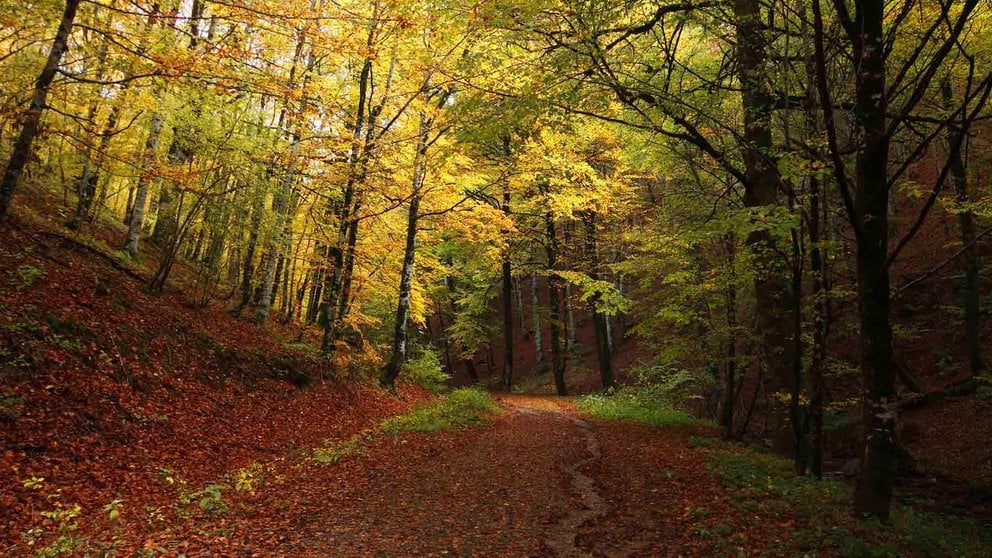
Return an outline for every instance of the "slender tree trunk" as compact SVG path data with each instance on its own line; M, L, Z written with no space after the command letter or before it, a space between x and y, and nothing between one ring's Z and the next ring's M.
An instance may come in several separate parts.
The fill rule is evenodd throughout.
M251 220L249 226L249 235L244 259L241 286L242 297L240 302L234 311L234 315L239 315L251 303L252 285L254 278L254 262L259 230L261 223L263 208L261 196L256 192L253 206Z
M426 177L428 140L432 121L427 115L421 113L412 184L412 195L409 207L404 254L402 265L397 309L396 313L391 357L381 373L380 384L391 390L395 390L395 383L407 354L407 333L417 240L417 233L421 192Z
M601 379L603 389L611 389L614 384L614 376L608 339L606 316L598 307L600 296L597 294L590 298L590 312L593 318L594 332ZM599 261L596 234L596 214L591 211L586 211L583 216L583 220L585 227L585 239L586 257L589 266L588 275L594 281L599 279Z
M737 289L735 278L731 274L726 289L726 315L727 337L725 371L724 400L721 409L721 423L724 427L725 437L731 440L734 436L734 406L736 390L737 350L736 328L737 324L736 313ZM736 238L732 233L728 233L724 239L728 267L733 271L736 257Z
M292 190L292 184L295 179L295 169L299 148L299 136L295 134L293 142L291 160L287 169L285 169L286 175L281 182L280 190L273 201L273 205L277 218L275 226L276 233L271 243L266 264L266 273L263 284L261 302L255 316L257 322L262 323L268 318L274 298L276 282L279 273L278 264L285 254L295 207L294 194Z
M965 279L965 292L964 301L966 344L970 373L977 377L985 368L981 353L980 328L980 302L979 271L977 250L974 245L975 233L974 213L967 205L969 201L967 170L962 152L965 144L964 132L959 124L951 123L948 130L948 144L950 148L950 169L957 203L964 207L958 209L958 218L962 243L965 248L964 256ZM942 95L945 105L950 109L953 99L953 91L949 79L942 81Z
M0 219L5 218L12 198L20 177L31 156L31 148L39 129L49 90L63 56L68 50L68 40L72 30L80 0L67 0L61 21L44 66L35 83L31 101L22 119L21 130L15 143L0 184Z
M546 242L546 251L549 271L548 280L549 306L550 313L549 322L549 329L551 352L551 368L556 388L556 393L561 396L567 395L567 390L565 382L565 375L563 353L561 345L560 326L561 320L559 299L561 291L560 280L555 273L558 266L558 247L554 216L551 211L546 211L545 216Z
M825 382L824 384L825 346L824 307L826 295L823 278L824 271L823 266L824 255L822 245L820 215L820 181L812 176L809 180L810 200L810 221L809 232L811 248L811 257L813 327L812 346L809 370L811 389L810 408L811 436L810 459L811 472L815 478L822 478L823 472L824 444L824 432L823 427Z
M508 392L512 392L514 355L514 326L512 317L513 297L512 289L513 285L510 251L508 247L504 252L502 260L502 285L504 356L501 387ZM504 185L502 204L501 209L508 219L511 214L509 183ZM508 146L510 140L506 139L504 143Z
M154 163L163 124L163 118L160 112L155 112L152 116L142 158L142 166L135 191L135 196L128 225L128 231L124 250L133 257L137 255L139 242L145 222L145 214L151 177L151 168Z
M542 336L539 306L539 299L537 281L537 275L533 272L530 279L531 293L531 303L532 333L535 350L536 370L537 373L543 373L547 367L545 361Z

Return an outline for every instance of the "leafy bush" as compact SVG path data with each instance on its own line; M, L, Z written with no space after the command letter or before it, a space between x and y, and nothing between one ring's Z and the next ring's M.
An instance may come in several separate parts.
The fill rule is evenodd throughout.
M462 388L453 391L443 397L418 406L406 413L384 420L380 429L387 434L396 434L406 431L431 432L445 428L466 426L483 423L483 414L497 411L497 407L487 393L475 388Z
M407 378L431 392L438 393L445 391L450 375L444 371L437 352L430 348L423 348L418 357L407 362L404 367L404 372Z
M626 420L660 426L689 424L698 421L692 415L675 407L666 386L655 385L648 387L625 387L608 394L592 394L580 398L577 405L580 411L599 418Z
M19 280L18 289L26 289L31 287L40 279L44 278L45 274L44 270L28 265L22 265L17 268L17 273Z
M824 554L851 557L954 556L980 556L992 541L992 533L979 522L957 517L917 512L910 507L896 506L889 524L872 521L857 521L850 513L850 491L847 486L832 480L818 480L794 475L791 461L780 457L737 448L718 441L705 450L711 452L709 471L732 493L731 504L743 512L740 516L754 522L754 528L759 528L778 517L796 522L797 530L768 549L772 554L795 556Z
M215 515L223 513L227 511L227 506L223 499L223 491L231 488L225 484L209 484L201 490L182 496L180 500L183 505L188 505L195 502L202 511L209 515Z
M348 440L335 443L328 443L327 447L313 449L313 457L315 461L325 464L331 464L336 463L345 457L360 456L365 453L365 449L362 444L362 436L356 436Z
M19 417L22 411L24 403L23 399L16 394L13 390L8 387L4 387L0 393L0 414L14 420Z

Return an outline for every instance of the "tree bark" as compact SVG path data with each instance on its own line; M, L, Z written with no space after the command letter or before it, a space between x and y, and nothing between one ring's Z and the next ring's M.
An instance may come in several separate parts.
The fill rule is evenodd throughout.
M736 27L738 71L741 84L744 113L743 156L745 168L744 205L750 209L774 205L777 201L780 182L774 161L770 159L774 149L771 128L771 119L774 103L768 89L765 71L767 59L760 4L751 0L734 0ZM756 270L754 284L757 303L757 326L761 334L765 366L771 378L769 395L773 411L776 449L785 455L796 451L786 409L775 401L774 393L790 392L794 377L793 361L795 352L792 316L795 301L786 276L785 261L778 255L775 240L767 229L750 232L745 242L754 256Z
M417 240L417 233L421 192L426 176L428 139L433 121L425 114L421 114L412 181L412 194L409 206L404 254L401 271L397 309L395 319L391 358L380 374L380 385L395 391L395 383L407 354L407 333Z
M504 354L501 383L501 388L507 392L512 392L514 355L514 327L512 315L513 297L512 287L513 287L511 260L509 246L503 252L501 271L502 283ZM503 195L501 208L506 218L510 218L511 213L509 184L505 183L503 189ZM508 152L509 139L507 138L504 142Z
M561 291L560 280L555 273L558 267L558 246L554 216L551 211L546 211L545 216L546 242L546 251L549 272L548 279L549 305L550 314L549 321L549 329L551 353L551 368L556 388L556 393L561 396L567 395L567 388L565 382L565 368L561 343L560 327L561 319L559 298Z
M539 305L539 299L536 273L532 273L530 278L531 296L531 310L532 332L535 351L536 373L543 373L546 368L543 345Z
M141 169L135 192L124 250L133 257L137 255L139 242L145 222L145 213L148 197L148 193L151 180L151 168L154 163L164 119L159 111L152 115L149 131L144 148Z
M965 142L964 131L958 123L952 121L948 128L948 137L950 168L956 201L963 207L958 209L958 218L962 243L964 247L965 289L964 301L966 342L969 370L973 377L977 377L985 368L981 352L980 329L980 302L979 271L977 250L974 242L976 233L974 213L967 206L969 199L967 169L962 152ZM952 108L953 92L949 79L942 81L942 95L946 108Z
M21 129L0 183L0 219L5 218L13 195L21 175L30 158L32 145L37 135L50 87L62 58L68 50L68 40L72 31L80 0L67 0L63 14L45 64L36 81L30 103L23 117Z
M590 298L590 313L592 313L597 354L603 390L611 389L614 385L614 376L611 359L606 318L606 314L598 308L600 296L598 293ZM583 213L583 220L585 227L585 245L586 257L589 268L587 274L594 281L599 279L599 261L596 234L596 213L590 210Z

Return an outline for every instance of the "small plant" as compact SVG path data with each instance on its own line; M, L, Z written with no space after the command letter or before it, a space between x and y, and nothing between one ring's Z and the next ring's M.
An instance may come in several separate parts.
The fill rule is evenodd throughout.
M313 457L315 461L325 464L332 464L337 462L346 457L360 456L364 454L365 450L362 444L362 436L356 436L346 441L333 443L323 448L318 448L313 451Z
M21 289L28 289L45 276L44 270L28 265L22 265L17 268L17 274L19 279L18 288Z
M164 484L171 485L185 485L185 482L180 479L170 467L160 467L156 469L159 480Z
M25 488L32 490L41 490L44 486L44 477L37 477L33 476L29 478L22 480L21 483Z
M35 547L35 556L42 558L54 558L61 555L71 554L79 548L83 543L82 539L76 537L74 533L79 529L75 519L81 514L81 507L77 504L67 508L57 504L55 509L48 511L41 512L40 515L54 525L53 533L54 539L44 546L36 546L50 534L44 529L38 526L21 533L21 538L28 547Z
M264 480L263 475L264 470L261 464L255 462L248 467L235 471L229 475L234 484L234 487L237 492L246 492L254 494L256 484L260 484Z
M216 515L221 514L227 511L227 506L223 499L223 491L231 488L225 484L209 484L201 490L184 495L180 500L183 505L188 505L195 503L204 512L209 515Z
M118 518L123 507L123 500L119 499L113 499L110 503L103 505L103 511L106 513L108 520L113 521Z
M22 414L24 402L10 387L4 387L0 395L0 414L12 419L17 418Z
M404 371L405 376L429 391L436 393L441 393L447 389L447 383L451 376L444 371L437 352L430 348L423 348L418 357L407 362Z

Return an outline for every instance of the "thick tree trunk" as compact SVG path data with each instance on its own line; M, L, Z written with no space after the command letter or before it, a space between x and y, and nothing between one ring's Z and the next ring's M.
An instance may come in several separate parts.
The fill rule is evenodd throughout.
M897 469L895 367L892 349L892 331L890 319L890 283L888 267L889 201L887 166L889 147L886 116L887 107L885 65L884 0L861 0L858 7L861 20L854 47L857 86L855 115L862 131L862 144L857 157L855 211L856 224L861 230L857 240L857 271L863 360L861 366L865 392L863 413L864 445L861 473L855 494L855 508L860 513L888 519Z
M68 50L68 40L72 30L80 0L67 0L63 14L44 67L36 80L30 104L22 119L21 129L0 183L0 220L5 217L20 177L30 158L33 141L37 135L50 87L62 58Z
M766 47L759 3L748 0L734 0L736 24L738 70L741 84L744 113L743 155L745 167L744 205L750 209L776 204L780 183L775 163L770 157L774 150L771 128L771 116L774 104L768 89L766 74ZM758 329L761 333L765 366L771 375L769 399L772 404L776 450L788 455L796 450L786 408L775 400L774 393L789 393L794 380L793 366L795 349L792 316L795 302L787 277L786 263L776 249L775 240L768 230L756 230L748 235L746 242L754 257L756 271L754 280Z

